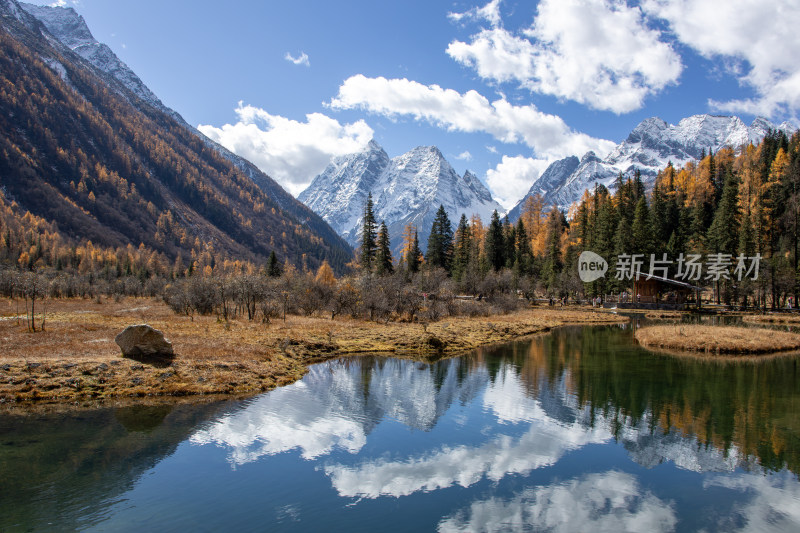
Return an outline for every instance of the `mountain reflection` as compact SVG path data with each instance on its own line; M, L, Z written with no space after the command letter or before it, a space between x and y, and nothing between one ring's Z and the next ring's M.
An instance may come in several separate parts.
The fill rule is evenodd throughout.
M800 527L800 484L797 480L800 385L795 358L732 365L660 356L638 348L625 327L563 328L548 335L429 364L415 360L365 356L339 359L313 366L301 381L242 402L125 407L2 418L0 435L0 530L243 530L320 530L371 527L377 518L384 530L713 531L798 531Z
M667 461L693 472L730 472L737 468L779 470L787 466L796 472L798 446L791 400L798 398L795 359L779 360L757 365L727 365L674 359L651 354L630 343L628 332L613 328L568 328L531 341L428 364L410 360L363 357L342 359L314 366L301 382L266 394L191 436L194 444L214 444L227 448L229 461L235 465L290 450L298 450L304 459L318 459L338 451L357 456L355 463L329 459L322 468L340 496L375 498L383 495L400 496L452 486L469 486L485 478L496 481L510 474L524 474L556 463L568 451L615 440L623 445L632 460L648 468ZM369 435L384 419L394 419L413 429L430 431L453 405L478 403L483 411L458 415L465 426L493 425L481 442L442 444L423 453L399 453L372 458L360 456Z
M190 440L196 444L213 443L231 448L229 459L233 464L242 464L266 456L298 448L304 458L311 459L326 455L337 448L356 454L364 445L368 434L384 418L395 419L414 429L431 430L453 401L470 401L488 380L486 369L465 372L464 361L457 359L443 361L433 366L406 360L366 357L339 360L311 367L303 380L254 399L242 410L225 416L208 428L194 434Z

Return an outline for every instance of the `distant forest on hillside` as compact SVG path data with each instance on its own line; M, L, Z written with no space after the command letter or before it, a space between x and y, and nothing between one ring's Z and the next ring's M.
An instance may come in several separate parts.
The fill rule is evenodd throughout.
M653 259L660 267L658 274L672 279L686 275L686 262L699 261L716 264L714 273L697 268L688 279L692 284L711 288L718 302L782 307L791 296L796 303L800 287L798 260L800 212L800 134L796 133L790 138L782 131L770 131L759 145L748 145L735 152L731 147L704 154L700 161L690 162L678 170L670 164L660 172L649 192L637 171L633 176L619 175L611 191L599 184L566 211L544 205L541 196L528 197L515 226L495 214L487 225L477 217L462 217L454 231L441 208L432 230L426 257L420 253L415 228L406 228L400 264L410 271L433 266L443 268L467 293L480 293L480 284L488 272L509 271L514 286L557 297L581 297L617 294L631 288L631 276L618 275L625 265L617 263L638 258L641 273L648 276ZM586 285L579 278L577 267L579 254L589 249L610 261L610 275ZM376 232L373 246L361 242L361 267L369 266L363 251L371 248L376 257L373 269L383 274L388 268L379 243L382 237ZM758 257L758 273L751 267ZM737 271L743 262L747 272Z
M301 268L304 261L313 269L326 260L339 272L350 258L350 250L343 241L325 242L315 230L286 213L248 177L199 136L165 114L108 87L93 71L53 48L40 36L32 35L22 42L0 27L0 131L0 186L7 219L2 231L8 239L4 260L26 268L38 266L77 266L75 257L79 248L103 249L106 255L131 246L162 258L161 263L191 263L239 261L260 265L273 253ZM12 231L27 211L33 217L24 236ZM42 256L47 238L30 235L45 221L52 245ZM147 275L167 273L167 268L148 269ZM65 245L76 249L69 255L59 249Z
M650 192L638 175L618 178L613 194L599 185L565 213L555 206L545 209L539 196L528 199L515 226L495 213L486 225L477 217L462 217L454 230L443 207L439 209L423 256L415 227L406 228L401 256L393 259L386 224L377 224L369 200L364 208L365 233L346 274L337 276L327 261L315 269L305 263L300 269L273 254L263 263L216 257L210 248L173 258L146 246L105 247L65 238L54 224L36 216L0 195L0 294L28 299L64 296L156 296L164 299L178 314L216 314L223 320L238 316L268 322L288 313L361 317L373 320L436 320L444 316L476 316L510 312L534 297L562 298L571 301L616 294L631 289L631 280L615 276L616 257L643 256L642 273L647 274L649 257L673 259L663 274L672 278L679 274L678 256L726 257L726 275L709 276L706 270L690 283L710 288L720 303L780 307L798 292L798 223L800 219L800 134L771 133L757 146L746 146L737 153L727 147L679 170L669 165L660 172ZM583 250L591 250L610 260L609 275L591 283L581 282L576 261ZM761 257L759 276L736 276L738 257Z

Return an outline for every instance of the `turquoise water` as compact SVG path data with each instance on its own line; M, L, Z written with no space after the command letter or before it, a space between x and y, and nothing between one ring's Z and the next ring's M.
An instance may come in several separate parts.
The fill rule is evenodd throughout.
M800 388L796 358L733 365L672 358L644 351L633 344L630 327L563 328L546 336L431 363L382 357L342 358L313 366L301 382L246 400L206 404L96 410L0 417L0 531L465 531L800 531Z

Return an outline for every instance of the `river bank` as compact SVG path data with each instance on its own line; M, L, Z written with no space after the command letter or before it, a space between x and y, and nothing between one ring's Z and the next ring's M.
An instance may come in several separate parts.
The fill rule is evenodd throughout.
M307 364L342 355L365 353L382 353L415 358L450 356L481 346L506 342L568 324L603 324L625 322L628 318L584 308L532 308L505 315L486 317L444 319L429 324L389 322L385 324L356 319L289 316L285 320L265 324L243 320L221 321L212 316L187 317L176 315L161 300L128 298L118 301L74 300L50 300L44 332L28 333L19 302L0 300L0 337L4 345L0 358L0 403L40 401L51 402L70 402L127 397L177 396L218 394L239 395L260 392L293 382L305 375ZM147 323L163 332L173 344L176 355L171 364L158 366L123 358L113 339L126 325Z

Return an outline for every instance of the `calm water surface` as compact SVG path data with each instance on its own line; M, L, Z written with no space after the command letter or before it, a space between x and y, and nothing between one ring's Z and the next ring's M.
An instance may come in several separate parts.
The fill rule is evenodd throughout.
M800 523L800 387L797 357L754 364L723 364L673 358L650 353L633 345L630 327L563 328L547 336L432 363L377 357L344 358L313 366L303 381L242 402L114 409L26 417L0 415L0 531L436 531L513 530L543 531L799 531Z

